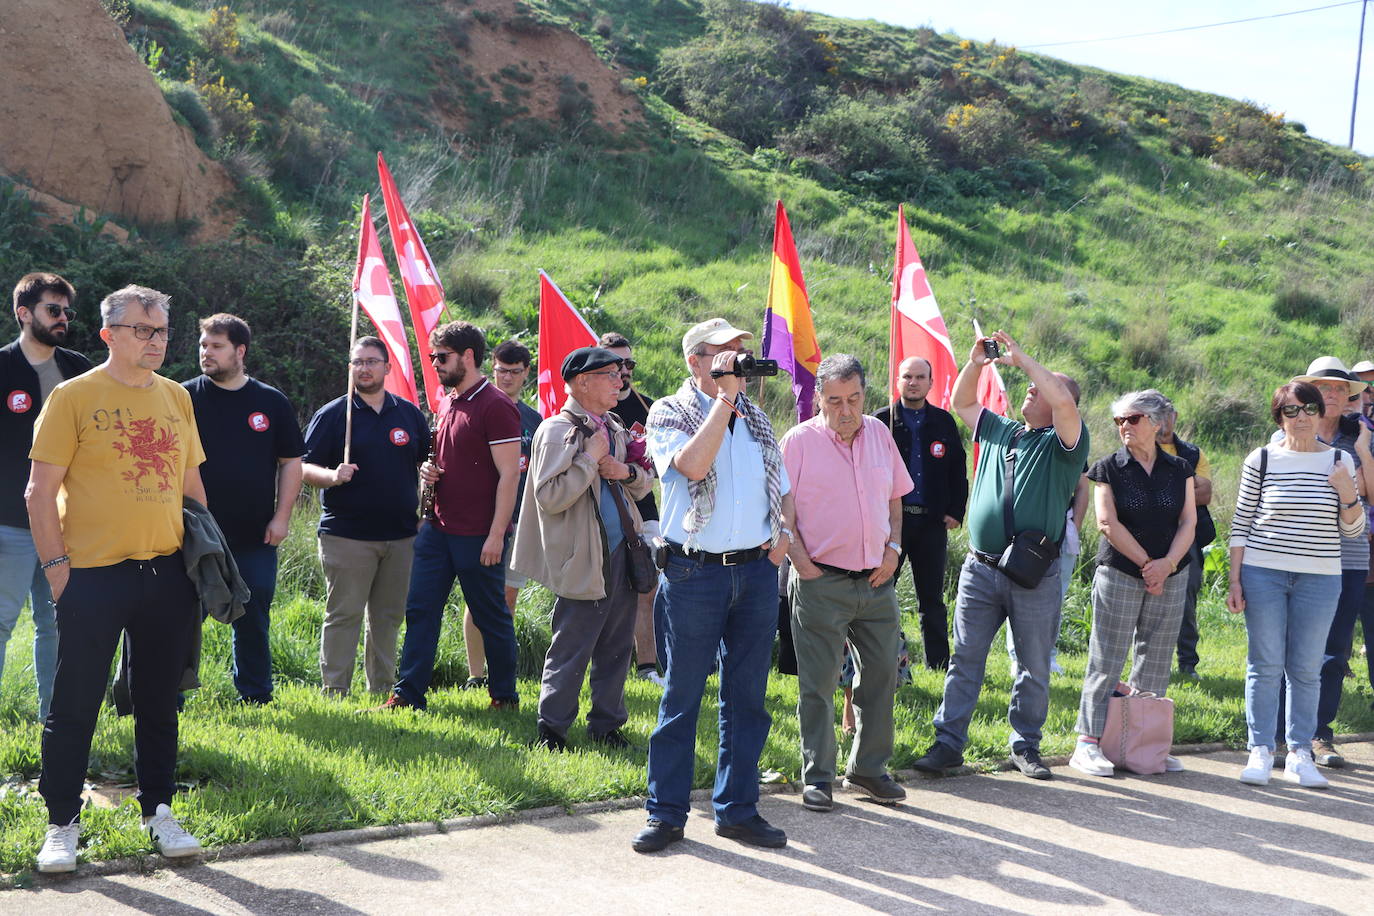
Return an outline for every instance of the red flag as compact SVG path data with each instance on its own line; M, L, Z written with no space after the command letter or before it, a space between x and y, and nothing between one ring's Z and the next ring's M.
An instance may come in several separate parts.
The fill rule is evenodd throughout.
M382 252L371 218L369 196L365 195L362 206L360 235L353 287L354 298L372 321L388 350L390 367L385 383L386 390L419 406L407 336Z
M567 397L561 371L562 362L573 350L583 347L595 346L598 338L588 324L547 275L541 269L538 356L538 399L541 416L547 419L560 411Z
M401 199L380 151L377 158L378 170L391 238L399 267L417 341L427 399L431 412L437 412L442 390L430 357L429 334L438 325L444 306L444 293L432 261Z
M1006 389L996 365L992 362L983 366L978 381L976 396L978 404L997 415L1005 417L1010 416L1010 407ZM984 335L976 319L973 322L975 340L982 339ZM978 458L978 444L974 442L974 466L976 470Z
M901 363L909 357L918 356L927 360L931 368L931 387L927 397L930 402L947 411L950 407L952 388L958 373L958 368L947 328L906 224L903 207L899 204L898 227L890 318L890 341L889 390L893 401L900 397L898 373Z

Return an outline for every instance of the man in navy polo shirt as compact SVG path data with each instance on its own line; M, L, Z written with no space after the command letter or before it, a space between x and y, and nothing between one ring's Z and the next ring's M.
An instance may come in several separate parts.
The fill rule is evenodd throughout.
M425 695L431 683L445 605L456 578L484 642L489 692L492 708L517 708L519 703L515 682L516 648L513 620L504 603L505 570L502 561L519 483L521 427L516 405L480 372L487 348L482 330L466 322L451 322L431 332L432 357L440 381L449 392L440 413L434 461L421 468L424 480L435 485L434 518L421 525L406 604L407 631L398 680L384 708L426 707Z
M397 636L404 613L405 590L410 577L419 506L418 467L428 452L430 431L418 407L383 390L390 365L384 343L377 337L362 337L354 344L350 362L354 388L350 461L343 462L348 398L338 398L318 410L307 426L303 473L305 483L321 489L322 514L319 525L319 550L327 585L326 611L321 637L321 683L325 694L346 695L351 687L359 633L366 608L367 628L364 644L364 667L368 691L384 692L394 680Z
M304 448L300 427L290 403L280 391L246 375L243 363L252 338L248 324L237 316L221 313L201 320L199 346L202 375L182 384L190 392L206 460L200 468L211 512L223 532L241 575L252 591L243 615L233 621L233 682L243 702L257 704L271 703L273 690L269 626L277 572L277 547L285 538L302 479L301 458Z

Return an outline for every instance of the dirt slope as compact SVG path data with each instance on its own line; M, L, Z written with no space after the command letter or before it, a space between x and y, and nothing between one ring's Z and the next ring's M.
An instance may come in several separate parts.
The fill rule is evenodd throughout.
M107 213L127 224L150 224L197 220L201 238L223 235L232 223L219 201L234 189L222 167L201 153L188 130L175 122L156 83L97 0L0 0L0 172L43 193L34 197L43 205L43 194L94 213Z

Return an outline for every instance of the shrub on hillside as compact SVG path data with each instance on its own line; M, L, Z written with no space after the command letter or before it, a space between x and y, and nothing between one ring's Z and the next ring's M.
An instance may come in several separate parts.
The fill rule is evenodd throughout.
M302 93L291 101L288 108L289 117L282 121L282 132L278 143L281 154L275 158L274 166L278 177L288 179L299 188L308 189L321 185L328 184L336 162L346 153L350 143L349 134L334 123L327 108L309 96Z
M1028 143L1022 132L1019 119L1002 101L994 98L986 98L979 101L951 107L946 114L945 131L945 145L953 160L966 167L998 166L1025 149Z
M842 95L827 99L798 125L781 136L780 147L794 157L813 159L845 175L858 170L921 170L928 164L927 144L924 138L915 133L905 106L895 103L876 93L869 93L857 98Z
M200 34L212 56L235 56L240 47L238 16L226 5L211 9L207 22L200 28Z
M1219 163L1245 171L1282 174L1287 164L1295 158L1289 153L1283 113L1273 113L1245 102L1232 105L1217 121L1213 157Z
M1190 415L1194 438L1210 443L1224 451L1251 447L1261 440L1268 421L1267 412L1268 401L1266 393L1242 389L1199 400L1186 415Z
M1270 306L1275 316L1285 321L1299 321L1322 326L1336 323L1340 317L1339 310L1327 302L1318 294L1306 289L1290 287L1277 292Z
M206 151L211 150L219 134L218 126L196 87L188 83L179 81L167 82L160 81L159 84L165 99L172 111L181 118L192 131L199 146Z

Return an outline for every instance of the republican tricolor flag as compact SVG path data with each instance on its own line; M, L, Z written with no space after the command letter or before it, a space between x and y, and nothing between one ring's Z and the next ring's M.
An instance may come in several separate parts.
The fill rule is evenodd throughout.
M398 190L380 151L377 158L378 170L391 237L410 311L419 351L427 399L431 412L437 412L443 391L430 358L429 335L438 324L444 308L444 293L433 263L400 197Z
M384 388L397 396L418 404L408 340L378 238L371 220L369 196L363 198L359 243L353 285L353 294L357 303L367 314L377 329L388 350L390 366Z
M940 408L949 410L953 385L959 372L949 334L906 224L903 207L899 205L898 226L890 317L890 362L889 369L890 395L895 400L900 397L898 371L902 362L909 357L920 356L929 362L931 369L931 386L927 399Z
M809 300L790 225L781 200L776 203L776 218L768 300L763 334L762 357L777 360L780 368L791 374L799 422L804 422L814 416L814 399L817 369L821 360L821 354L814 328Z
M548 418L557 414L565 403L567 396L560 368L567 355L578 348L595 346L598 338L580 314L542 269L539 273L540 285L540 297L537 386L539 410L542 417Z

